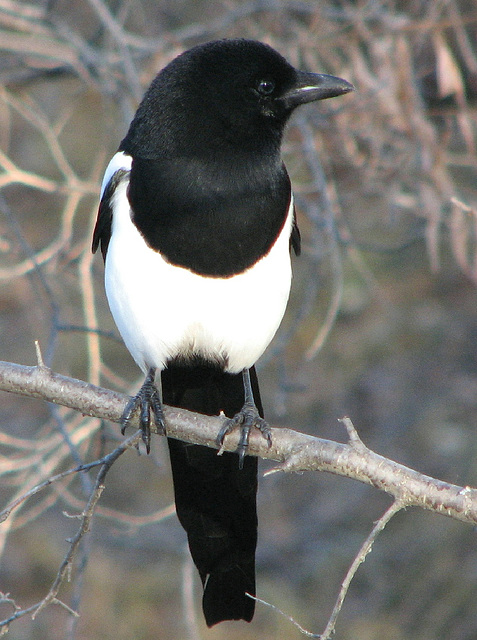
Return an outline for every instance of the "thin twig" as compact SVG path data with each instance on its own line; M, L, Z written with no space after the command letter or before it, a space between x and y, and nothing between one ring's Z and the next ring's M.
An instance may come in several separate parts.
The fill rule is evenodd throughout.
M27 614L32 614L33 619L46 607L52 604L59 604L72 615L77 616L77 612L57 598L58 593L65 579L68 575L79 546L85 536L90 530L95 509L104 488L104 481L109 470L116 460L127 450L136 444L140 437L140 431L126 439L113 451L101 460L70 470L51 478L34 488L32 495L53 482L72 473L86 470L95 466L101 465L96 481L85 508L80 516L81 522L78 531L70 541L70 546L60 566L56 576L46 596L38 603L26 609L16 609L14 613L0 622L0 629L7 629L13 621ZM8 516L15 505L11 505L0 514L0 518Z
M355 557L342 583L340 591L331 615L329 619L326 627L322 634L319 636L320 640L328 640L334 633L337 620L351 583L359 567L364 561L366 557L370 552L377 537L396 513L406 506L405 501L404 503L399 500L395 500L391 506L386 511L376 523L369 535L364 542L358 553Z

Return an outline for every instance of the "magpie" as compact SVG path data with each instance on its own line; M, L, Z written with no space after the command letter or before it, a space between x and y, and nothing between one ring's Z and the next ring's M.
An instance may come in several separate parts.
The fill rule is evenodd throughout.
M345 94L354 88L350 83L334 76L298 71L269 45L248 39L226 39L202 44L182 53L163 68L150 85L115 156L106 169L92 247L94 253L100 245L105 264L105 287L111 312L128 350L146 377L137 395L129 401L122 418L122 433L138 411L144 441L149 452L151 430L166 434L163 403L208 415L226 414L217 441L218 446L235 427L241 429L237 452L217 456L217 450L168 438L177 515L188 536L189 547L203 584L203 610L208 627L224 620L253 619L255 582L257 458L246 455L250 430L257 428L270 443L270 430L263 416L255 365L273 337L283 317L291 285L291 249L299 254L300 237L295 217L290 180L280 154L282 136L289 116L301 104Z

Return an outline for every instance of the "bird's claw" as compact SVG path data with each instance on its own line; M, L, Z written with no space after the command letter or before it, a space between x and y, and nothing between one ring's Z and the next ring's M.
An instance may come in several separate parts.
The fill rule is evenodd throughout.
M151 411L153 415L156 433L164 436L166 430L163 410L160 395L154 383L154 375L150 372L136 396L132 397L127 404L121 417L121 432L123 436L125 431L134 415L139 411L139 425L142 432L142 439L146 447L147 453L150 453L151 429Z
M217 446L222 447L225 437L235 429L240 427L240 437L236 452L239 454L239 468L243 468L243 461L248 448L250 433L252 428L257 428L268 443L269 448L272 443L272 439L271 430L267 422L261 417L255 404L245 403L241 410L232 418L226 418L217 436L216 441Z

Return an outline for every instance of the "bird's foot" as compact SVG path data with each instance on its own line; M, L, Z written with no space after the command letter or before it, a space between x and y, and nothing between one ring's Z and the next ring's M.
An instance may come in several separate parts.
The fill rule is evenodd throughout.
M241 410L232 418L226 419L217 436L216 443L220 448L223 444L224 438L236 428L240 427L240 439L236 450L239 456L239 468L243 468L243 460L248 448L250 433L252 428L257 428L268 443L269 448L272 443L272 439L271 430L267 422L261 417L255 404L250 402L246 402Z
M166 430L163 409L160 394L155 384L155 369L150 369L142 386L137 394L129 400L121 417L121 432L124 436L125 431L134 415L139 411L139 422L142 433L142 439L146 447L147 453L150 453L151 427L151 410L154 417L154 421L157 434L165 435Z

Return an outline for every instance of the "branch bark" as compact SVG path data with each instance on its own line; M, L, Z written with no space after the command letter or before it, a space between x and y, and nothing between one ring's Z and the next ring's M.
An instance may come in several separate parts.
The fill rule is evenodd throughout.
M322 439L284 428L272 428L272 446L268 447L266 441L257 433L252 433L250 439L249 454L276 461L281 463L266 474L281 471L324 471L354 479L373 486L390 494L404 506L415 506L473 524L477 524L477 489L450 484L423 474L375 453L366 447L360 439L350 420L346 418L343 422L349 432L349 442L345 444ZM128 399L126 395L89 384L83 381L63 376L54 372L43 364L31 367L0 361L0 390L48 401L76 410L86 415L118 423ZM171 407L165 406L165 415L169 437L216 448L215 439L223 421L221 416L210 417ZM227 436L223 449L234 452L238 443L238 432ZM133 419L132 426L138 426Z

